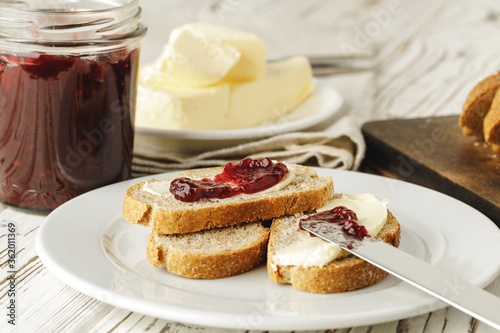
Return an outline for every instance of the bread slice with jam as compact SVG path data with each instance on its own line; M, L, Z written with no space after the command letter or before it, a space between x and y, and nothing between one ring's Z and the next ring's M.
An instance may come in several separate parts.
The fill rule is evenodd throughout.
M275 219L272 224L267 256L267 268L269 277L276 283L291 284L295 289L313 293L335 293L353 290L368 286L383 279L389 273L351 254L347 253L321 266L317 265L283 265L278 263L276 259L277 252L295 243L299 240L309 236L307 231L300 229L300 220L308 217L313 214L295 214L297 215ZM393 246L398 247L400 240L400 225L393 215L387 210L387 219L375 237Z
M193 202L184 202L175 198L173 194L168 192L161 195L153 194L144 190L145 181L129 187L126 192L123 206L122 215L126 221L152 227L154 233L162 235L188 233L220 227L225 227L242 223L270 219L282 216L310 211L322 206L334 196L333 180L329 177L319 177L313 168L299 165L292 164L288 167L293 170L295 176L289 184L278 190L270 192L266 191L249 194L240 194L226 199L203 199ZM195 179L212 179L223 171L224 167L194 170L182 173L177 176ZM149 180L150 183L171 181L171 178L166 180Z

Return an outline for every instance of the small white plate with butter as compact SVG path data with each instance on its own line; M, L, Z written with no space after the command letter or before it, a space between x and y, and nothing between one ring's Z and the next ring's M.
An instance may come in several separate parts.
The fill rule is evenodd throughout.
M256 127L222 130L165 130L140 127L136 127L136 140L138 144L146 145L171 150L187 152L199 152L229 147L244 143L252 142L281 134L292 132L310 130L317 126L325 123L339 111L343 104L343 98L337 90L324 84L316 83L314 93L300 105L288 114L272 122L266 123Z
M296 290L292 286L275 284L268 276L265 263L239 276L210 280L193 280L174 275L163 269L154 267L146 261L146 246L150 228L125 222L120 215L125 190L137 182L153 178L172 178L178 173L167 173L127 181L104 187L79 196L61 206L49 215L37 232L37 250L41 260L52 273L71 287L108 304L158 318L195 325L245 330L318 330L377 324L423 314L447 306L444 302L392 276L388 276L381 281L363 289L336 294L312 294ZM488 285L500 272L500 232L497 226L479 211L451 197L420 186L388 178L355 172L316 168L318 175L333 177L336 192L352 194L369 192L381 199L388 198L388 206L401 225L402 232L400 249L435 266L481 287Z

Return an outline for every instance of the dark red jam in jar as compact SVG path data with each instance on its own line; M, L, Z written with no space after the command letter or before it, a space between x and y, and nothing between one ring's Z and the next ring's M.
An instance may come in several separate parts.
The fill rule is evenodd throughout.
M170 191L176 199L186 202L195 202L203 198L217 198L221 199L233 196L241 193L250 194L259 192L267 189L277 184L286 176L289 171L285 164L281 163L276 163L268 158L258 159L253 159L247 158L238 163L234 162L228 163L224 168L223 172L217 175L212 179L195 180L184 177L178 178L172 181L170 187Z
M313 215L301 220L300 222L304 221L313 222L324 222L333 223L337 224L341 226L343 231L346 235L351 236L357 239L362 239L365 237L370 237L367 230L364 226L357 223L358 219L354 211L351 210L344 206L338 206L330 210L323 211Z
M107 34L99 33L112 25L124 22L140 11L136 0L116 0L117 7L102 9L102 1L90 2L96 11L90 10L85 22L80 22L79 5L85 1L71 2L75 7L68 12L61 11L55 1L34 1L29 8L4 9L0 3L0 16L12 15L13 20L22 12L28 11L26 19L31 21L33 30L30 35L23 31L20 35L4 28L0 20L0 200L16 206L46 210L54 209L75 196L104 185L130 178L134 129L133 125L140 40L145 31L144 27L135 19ZM46 33L47 26L37 26L38 22L52 23L50 34ZM108 21L102 21L102 15L106 16Z

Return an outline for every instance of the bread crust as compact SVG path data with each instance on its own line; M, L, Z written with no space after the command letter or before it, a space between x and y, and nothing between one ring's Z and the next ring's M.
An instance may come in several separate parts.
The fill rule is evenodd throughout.
M241 246L232 243L230 239L224 239L225 230L232 227L219 229L221 242L227 242L226 248L215 251L209 248L204 249L201 251L191 251L188 249L177 246L169 241L173 237L190 237L191 235L158 236L153 233L150 234L147 247L147 258L150 263L156 267L164 266L170 272L184 277L196 279L213 279L234 276L248 271L256 266L265 259L270 229L261 226L259 222L256 222L259 226L252 231L258 234L256 238L252 243ZM198 231L199 235L205 233L205 231Z
M483 122L491 106L494 97L500 86L500 75L499 73L489 76L478 83L469 94L465 102L459 118L459 125L462 130L463 135L470 135L484 138L483 129Z
M489 110L484 119L483 128L484 126L484 137L485 141L489 144L495 152L500 152L500 90L498 90L493 99L490 110Z
M298 290L314 293L335 293L353 290L368 286L383 279L388 273L381 269L351 254L347 256L333 261L322 267L284 266L277 265L274 271L272 257L276 250L275 243L286 223L296 223L298 219L305 217L305 215L294 217L275 220L272 227L268 248L267 268L269 277L276 283L289 283ZM400 241L400 225L392 213L388 211L387 222L376 237L377 238L395 247L399 247Z
M142 190L144 182L133 185L126 190L122 213L124 219L131 223L136 223L152 227L154 232L160 234L167 234L188 233L218 227L222 227L260 220L266 220L281 216L313 210L323 205L333 197L333 180L329 177L318 177L313 168L298 165L292 165L296 170L296 177L289 185L280 191L230 198L233 200L212 201L208 200L192 203L187 203L177 200L170 194L164 197L157 196L146 193ZM195 178L210 178L223 171L221 166L216 168L189 171L178 175Z

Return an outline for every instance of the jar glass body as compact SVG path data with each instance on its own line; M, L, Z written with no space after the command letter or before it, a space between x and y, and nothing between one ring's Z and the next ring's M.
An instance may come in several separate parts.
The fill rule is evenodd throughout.
M10 12L1 8L4 4L0 2L0 93L0 200L12 205L34 209L51 210L74 197L101 186L130 178L134 133L133 126L140 44L145 29L138 21L140 10L135 0L117 0L112 3L92 2L93 8L81 7L85 1L69 2L70 8L59 8L61 1L35 1L24 7L19 5ZM17 16L21 12L23 18Z

